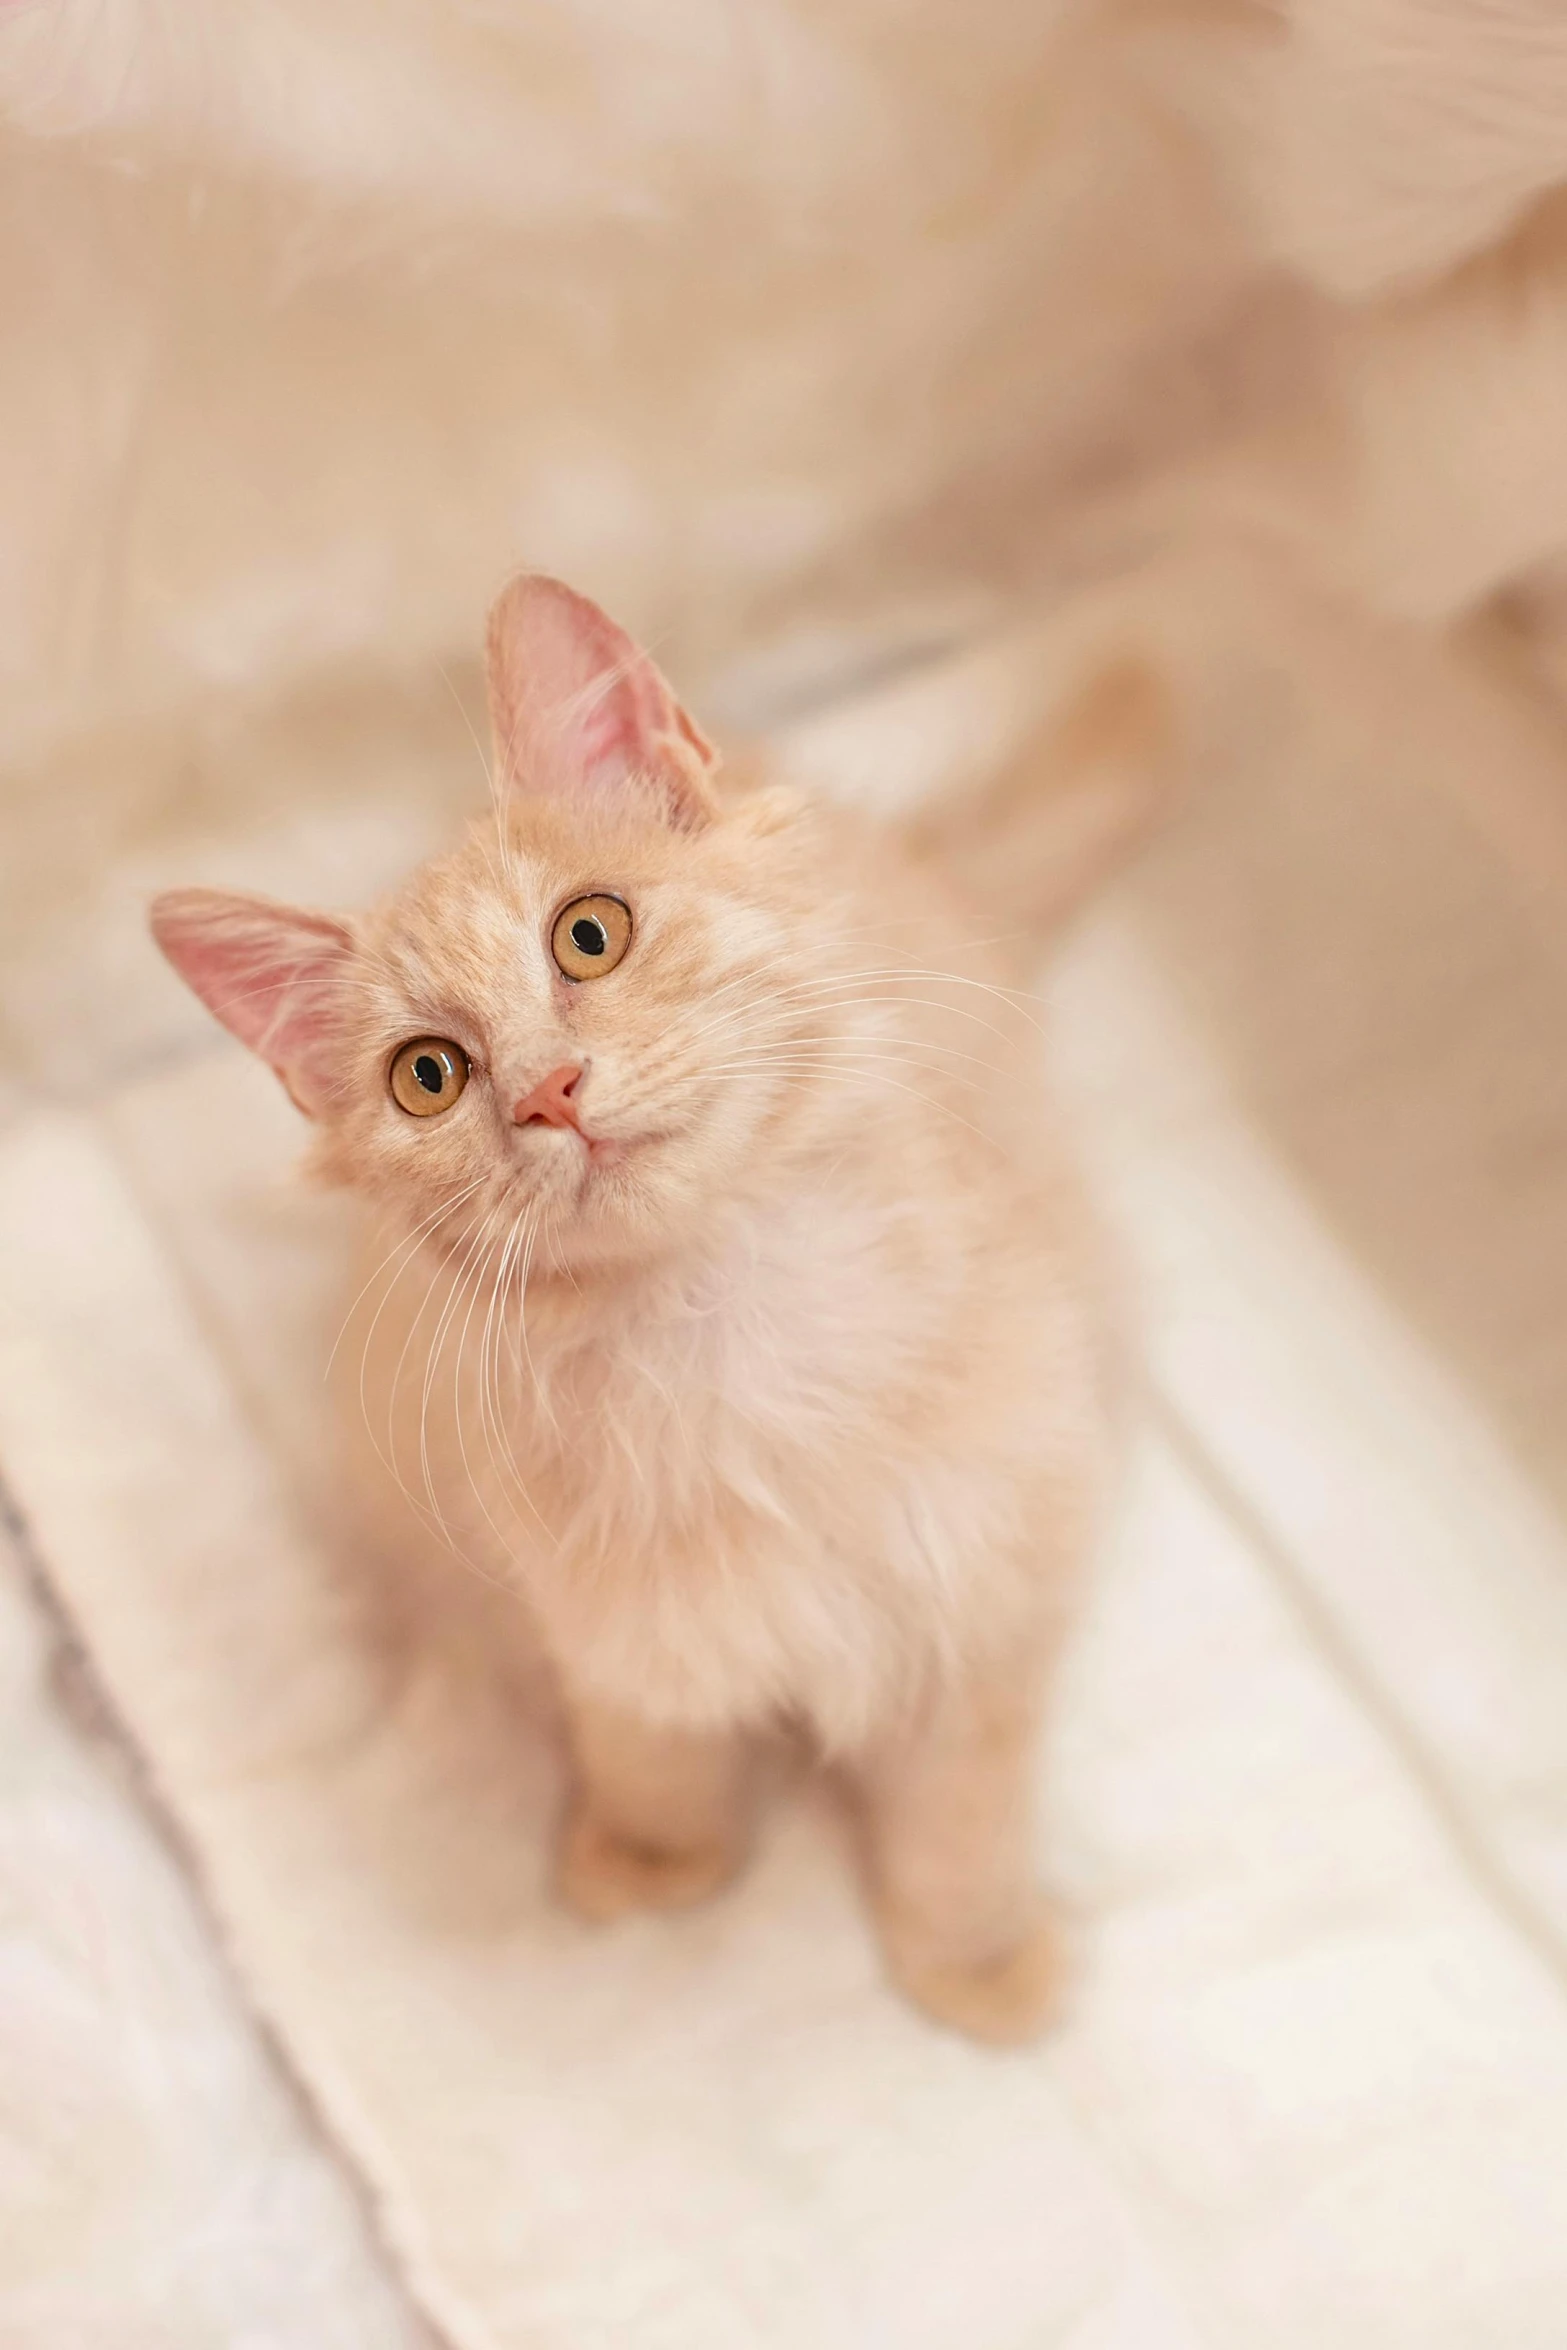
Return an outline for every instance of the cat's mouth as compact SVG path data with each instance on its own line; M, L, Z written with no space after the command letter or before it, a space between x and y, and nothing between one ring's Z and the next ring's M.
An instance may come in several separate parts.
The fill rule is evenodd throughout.
M570 1126L557 1129L571 1156L575 1158L585 1181L595 1172L607 1173L624 1165L634 1157L665 1138L655 1131L626 1136L615 1136L593 1131L574 1121Z
M624 1165L670 1139L666 1131L649 1129L635 1134L619 1136L595 1135L582 1135L589 1167L607 1171Z
M581 1146L589 1166L609 1167L618 1164L640 1143L658 1138L651 1136L625 1138L597 1133L583 1122L579 1089L586 1064L567 1062L552 1070L515 1104L511 1115L516 1126L525 1130L550 1130L569 1135Z

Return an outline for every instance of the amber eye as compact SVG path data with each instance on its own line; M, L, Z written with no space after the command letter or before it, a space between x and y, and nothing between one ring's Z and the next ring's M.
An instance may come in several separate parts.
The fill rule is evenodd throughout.
M571 980L584 980L603 975L622 961L630 943L632 925L629 911L619 899L603 894L580 897L565 907L555 921L551 940L552 952L560 971Z
M400 1047L389 1069L389 1085L394 1098L407 1113L421 1117L436 1115L452 1107L466 1086L470 1065L461 1047L447 1039L419 1038Z

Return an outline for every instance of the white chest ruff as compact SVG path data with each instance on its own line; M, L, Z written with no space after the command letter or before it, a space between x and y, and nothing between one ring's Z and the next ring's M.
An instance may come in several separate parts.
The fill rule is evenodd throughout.
M490 1489L489 1526L505 1529L505 1570L523 1585L564 1678L647 1717L714 1726L791 1715L807 1719L829 1746L852 1746L976 1635L1005 1637L1035 1563L1028 1497L1061 1449L1045 1389L1062 1397L1050 1292L994 1291L972 1259L916 1286L876 1273L876 1234L815 1221L713 1267L707 1284L584 1334L566 1318L516 1353L504 1401L513 1490ZM988 1334L977 1359L952 1334L979 1326Z
M719 1470L704 1493L687 1472L669 1478L661 1511L657 1472L643 1506L603 1508L588 1486L574 1526L558 1549L532 1544L524 1569L546 1637L565 1671L606 1699L652 1717L710 1726L788 1715L805 1717L829 1746L853 1745L926 1672L951 1639L949 1617L972 1568L974 1509L964 1504L961 1475L939 1465L931 1475L900 1465L863 1463L853 1509L833 1507L830 1478L776 1458L754 1465L753 1488L765 1485L766 1503L744 1499Z
M885 1412L844 1394L839 1411L800 1428L798 1398L771 1416L729 1392L688 1388L641 1398L638 1410L625 1395L539 1449L537 1488L558 1543L531 1539L519 1561L547 1639L563 1669L606 1699L653 1717L712 1725L786 1714L807 1718L827 1746L851 1746L952 1657L983 1593L993 1620L1010 1608L1020 1555L1019 1492L1030 1468L1020 1448L1010 1474L993 1449L975 1451L970 1430L953 1427L951 1450L902 1440Z

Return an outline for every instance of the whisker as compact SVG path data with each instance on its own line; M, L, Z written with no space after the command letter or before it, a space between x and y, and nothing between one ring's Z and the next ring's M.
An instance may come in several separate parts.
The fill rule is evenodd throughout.
M343 1340L356 1312L371 1288L395 1258L407 1251L412 1252L442 1218L480 1187L485 1178L480 1177L440 1204L409 1233L398 1240L382 1258L355 1296L346 1313L328 1356L323 1373L323 1382L328 1378Z
M362 1417L374 1451L392 1475L404 1495L416 1508L420 1506L405 1484L396 1465L392 1426L397 1386L413 1332L430 1296L428 1290L405 1340L394 1375L388 1409L388 1450L382 1450L370 1418L366 1384L370 1353L379 1322L398 1286L417 1258L419 1244L429 1237L428 1223L416 1229L413 1243L377 1306L362 1347L359 1374L359 1398ZM440 1211L447 1215L482 1186L483 1178L478 1178Z
M787 1031L776 1035L737 1039L735 1049L754 1051L791 1050L830 1046L882 1051L900 1055L928 1054L941 1056L937 1066L949 1060L988 1070L993 1076L1003 1074L1001 1065L983 1054L969 1052L934 1038L903 1035L893 1030L878 1029L870 1032L846 1028L829 1030Z
M463 1427L462 1394L462 1377L469 1333L482 1289L487 1265L486 1255L481 1248L474 1267L472 1292L454 1353L453 1364L453 1415L458 1451L467 1485L503 1555L509 1547L490 1510L469 1459ZM484 1227L485 1241L496 1218L501 1214L504 1203L497 1203ZM481 1429L484 1421L481 1361ZM491 1466L497 1466L491 1452Z
M1042 1034L1044 1026L1021 1008L1022 1002L1043 1000L959 974L921 967L882 965L854 971L821 975L780 988L766 986L758 975L758 992L742 1004L727 1004L681 1037L692 1048L715 1029L749 1015L759 1015L810 999L825 1006L834 1003L863 1008L900 1004L939 1011L950 1017L962 1018L1005 1038L1006 1032L964 1006L900 992L869 994L866 989L888 990L893 984L914 981L975 988L991 995Z
M821 1064L812 1064L797 1073L816 1075L828 1080L859 1077L869 1083L882 1085L907 1094L927 1108L942 1113L992 1148L1000 1149L998 1140L964 1118L948 1103L913 1086L902 1084L882 1070L859 1067L847 1060ZM715 1074L709 1079L698 1078L689 1082L722 1082L721 1077Z
M536 1222L530 1226L523 1258L518 1289L518 1321L519 1335L528 1374L537 1401L554 1432L559 1434L552 1399L548 1396L535 1364L527 1334L526 1303L527 1284L538 1227Z
M879 1054L845 1039L842 1050L829 1052L820 1046L808 1051L760 1047L716 1066L710 1075L751 1075L764 1068L817 1069L847 1067L870 1062L925 1069L932 1076L982 1095L987 1090L980 1082L937 1064L920 1063L916 1054L893 1049Z
M503 1397L500 1386L500 1341L505 1319L505 1304L512 1265L521 1242L522 1222L514 1220L503 1244L500 1262L492 1281L480 1348L480 1403L481 1423L492 1464L500 1472L491 1431L503 1441Z
M516 1459L515 1449L507 1439L500 1381L500 1353L512 1283L520 1265L524 1289L536 1218L528 1218L513 1224L494 1281L481 1358L481 1418L487 1393L493 1395L490 1410L494 1438L486 1427L486 1441L497 1475L508 1480L548 1538L555 1539L531 1495ZM497 1458L494 1446L498 1441L502 1458ZM514 1368L520 1380L520 1368L514 1356Z
M383 1451L371 1425L364 1385L369 1349L369 1338L361 1360L360 1389L361 1410L372 1445L415 1515L460 1562L482 1576L483 1571L457 1547L438 1512L432 1512L408 1485L397 1462L394 1427L397 1394L411 1341L434 1293L433 1281L421 1300L404 1342L393 1377L387 1408L387 1450ZM415 1260L409 1257L398 1272L388 1292L388 1299Z
M491 1208L470 1244L436 1327L428 1353L420 1401L419 1451L422 1480L431 1505L444 1525L444 1519L431 1477L428 1431L429 1404L438 1373L440 1352L462 1296L466 1291L471 1270L482 1261L483 1247L499 1210L498 1205ZM458 1437L460 1453L462 1448L460 1427Z
M396 1458L395 1422L398 1396L406 1363L416 1333L435 1294L433 1278L419 1303L404 1339L393 1374L387 1402L386 1424L388 1451L384 1457L399 1488L426 1523L433 1525L449 1548L456 1548L437 1510L433 1516L425 1503L415 1496L403 1476ZM448 1292L449 1300L457 1281L457 1268L449 1257L445 1266L452 1285ZM471 1219L464 1232L470 1237L477 1228Z

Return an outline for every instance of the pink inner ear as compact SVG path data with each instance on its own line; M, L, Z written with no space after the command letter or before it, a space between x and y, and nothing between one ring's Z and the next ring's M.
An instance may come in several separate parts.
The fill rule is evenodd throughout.
M617 764L624 770L643 763L643 744L648 738L645 723L635 722L625 706L630 697L620 688L611 688L600 705L580 719L576 750L585 775L590 781Z
M161 895L152 909L153 933L167 958L220 1022L274 1068L298 1106L311 1115L322 1109L338 1085L337 1046L345 981L353 946L351 932L331 918L232 893L189 889Z
M717 757L648 656L591 601L552 579L533 574L512 581L491 611L488 638L488 684L498 759L511 787L567 795L618 789L634 775L653 785L671 822L688 826L707 821L713 810L704 785Z

